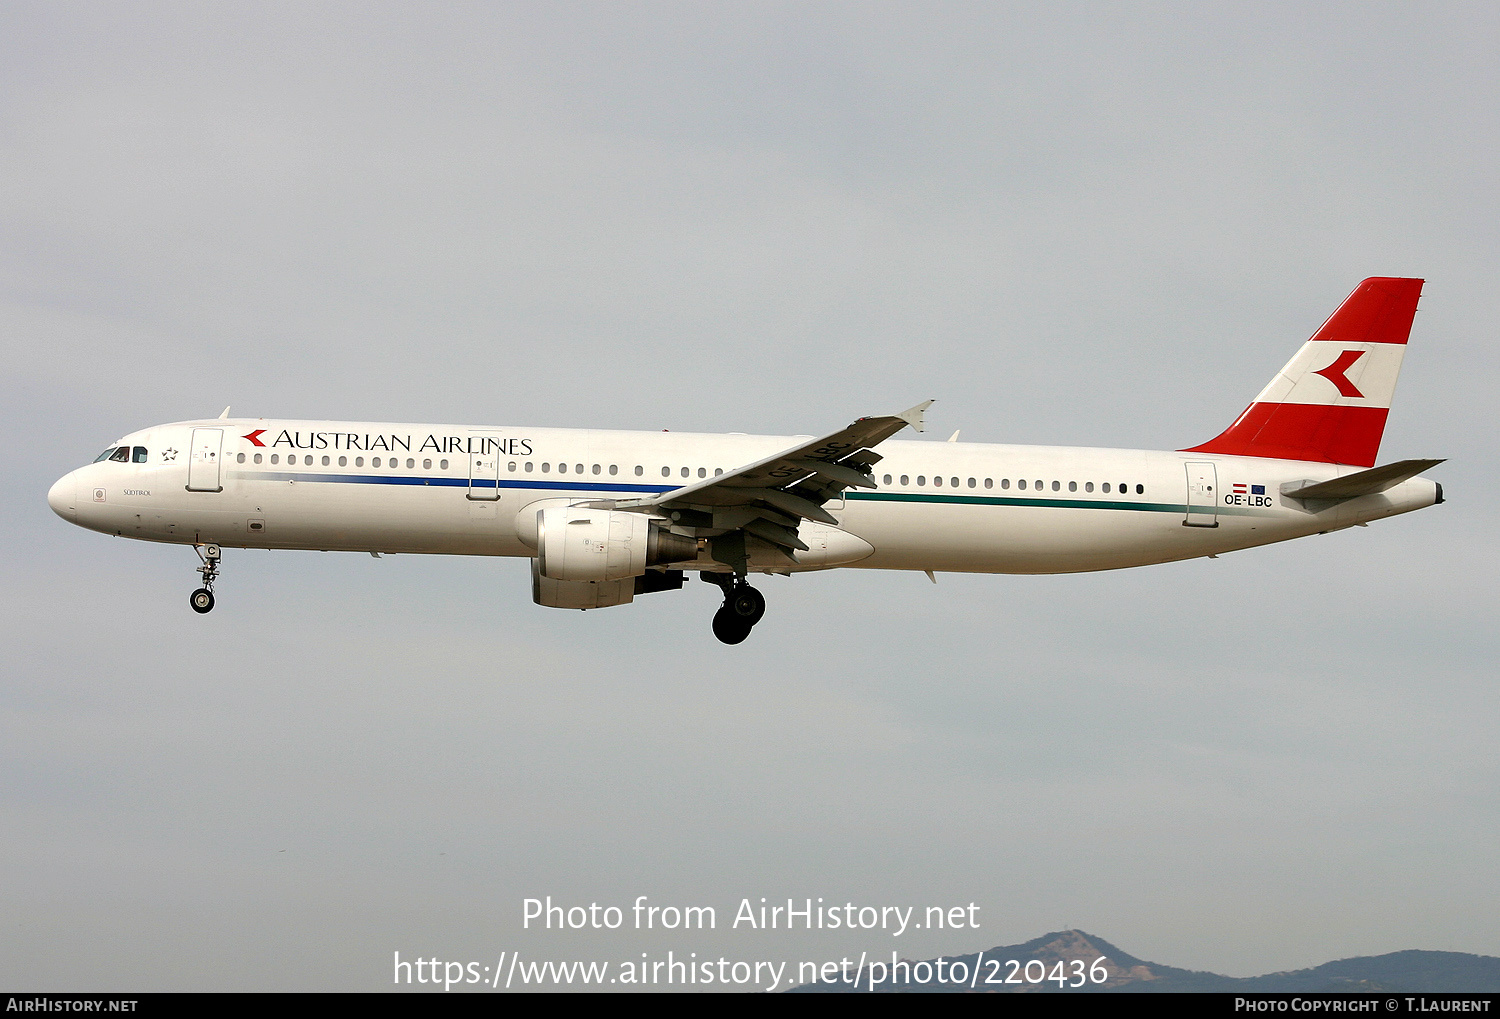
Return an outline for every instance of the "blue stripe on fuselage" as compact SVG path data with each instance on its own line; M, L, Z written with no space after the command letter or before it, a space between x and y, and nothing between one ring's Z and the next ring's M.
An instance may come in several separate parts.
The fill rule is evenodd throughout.
M663 486L593 482L540 481L503 479L499 480L403 475L389 475L238 471L230 470L230 475L238 480L285 481L306 483L357 484L470 488L498 488L585 492L642 493L652 494L673 491L677 486Z

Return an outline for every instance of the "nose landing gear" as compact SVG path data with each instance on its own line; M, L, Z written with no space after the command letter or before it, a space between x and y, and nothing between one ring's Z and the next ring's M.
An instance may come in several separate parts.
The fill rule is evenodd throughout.
M764 615L766 606L764 597L759 591L749 586L742 578L722 574L702 573L702 578L720 586L724 593L725 601L713 618L712 627L714 634L721 642L732 645L743 642L749 635L753 627Z
M207 613L213 609L215 601L212 589L218 576L221 553L220 547L214 544L193 547L203 564L196 570L202 574L204 586L194 591L190 597L190 604L194 611L201 614Z

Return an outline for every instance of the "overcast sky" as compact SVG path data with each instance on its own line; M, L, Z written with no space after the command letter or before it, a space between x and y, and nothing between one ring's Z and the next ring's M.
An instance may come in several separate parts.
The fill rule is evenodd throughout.
M443 959L705 957L825 960L866 951L914 958L973 951L1078 926L1148 960L1242 976L1415 947L1500 955L1500 691L1497 687L1495 449L1500 14L1493 5L461 4L10 4L0 13L0 408L10 465L0 601L0 985L18 989L386 989L394 953ZM1109 574L1049 578L838 572L761 582L770 611L745 645L715 642L707 584L584 615L534 607L524 560L229 551L213 615L192 614L193 553L70 528L44 502L50 483L137 427L215 414L514 425L815 433L935 397L926 438L1177 449L1206 440L1228 423L1361 278L1418 275L1427 281L1381 459L1439 456L1448 504L1371 526L1218 558ZM866 934L728 930L735 905L761 896L871 905L980 905L980 930ZM522 931L523 898L716 906L720 929L688 935Z

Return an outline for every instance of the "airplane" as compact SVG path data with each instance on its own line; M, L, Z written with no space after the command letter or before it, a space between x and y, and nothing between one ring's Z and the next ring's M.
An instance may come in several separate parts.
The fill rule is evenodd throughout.
M106 534L194 546L202 579L189 601L199 614L211 611L224 547L529 557L533 600L541 606L589 610L631 603L635 596L680 589L691 572L723 591L711 629L726 645L744 642L767 607L750 574L791 574L845 567L936 572L1051 574L1115 569L1205 557L1348 527L1442 503L1442 485L1418 476L1443 460L1415 459L1374 466L1423 280L1377 277L1364 280L1228 428L1210 441L1175 452L1006 445L892 439L908 426L922 432L927 401L895 415L865 417L822 437L464 426L230 418L183 421L130 433L50 487L48 503L63 519Z

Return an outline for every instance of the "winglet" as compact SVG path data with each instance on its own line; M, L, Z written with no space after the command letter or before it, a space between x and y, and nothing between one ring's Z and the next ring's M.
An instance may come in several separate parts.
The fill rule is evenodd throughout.
M230 410L230 406L226 406L223 411L219 417L220 420L224 420L228 419Z
M928 400L894 416L905 422L919 432L925 431L924 422L924 412L936 401Z

